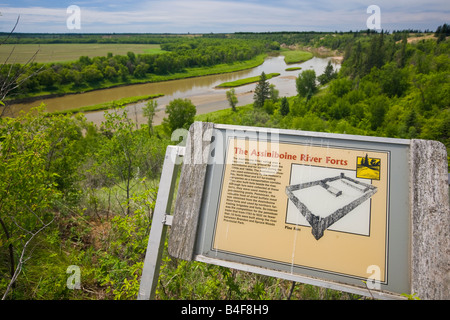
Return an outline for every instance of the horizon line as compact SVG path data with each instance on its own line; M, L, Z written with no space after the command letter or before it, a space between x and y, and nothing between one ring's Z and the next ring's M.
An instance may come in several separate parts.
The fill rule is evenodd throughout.
M384 33L388 32L393 33L405 32L414 33L434 33L437 32L429 29L422 30L418 29L408 28L406 29L395 29L391 30L387 29L368 29L351 30L343 31L345 30L325 31L317 31L313 30L303 31L249 31L223 32L154 32L156 33L148 32L16 32L12 33L7 31L0 31L0 35L7 34L12 36L17 35L36 35L40 34L47 35L208 35L213 34L217 35L238 34L272 34L295 33L366 33L369 31L369 33Z

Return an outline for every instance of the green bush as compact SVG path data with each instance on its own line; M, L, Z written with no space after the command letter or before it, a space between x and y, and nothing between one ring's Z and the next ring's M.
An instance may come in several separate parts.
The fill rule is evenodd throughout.
M166 109L167 118L163 118L163 125L167 128L166 133L170 134L177 129L189 129L190 125L194 122L194 118L196 113L196 108L189 99L175 99L169 103Z

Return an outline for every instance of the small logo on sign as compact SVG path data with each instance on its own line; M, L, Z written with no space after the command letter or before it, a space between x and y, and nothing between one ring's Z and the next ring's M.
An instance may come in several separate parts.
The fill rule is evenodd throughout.
M370 158L366 153L366 157L357 157L357 162L356 177L359 178L369 179L376 180L380 180L381 160L382 159L374 158Z

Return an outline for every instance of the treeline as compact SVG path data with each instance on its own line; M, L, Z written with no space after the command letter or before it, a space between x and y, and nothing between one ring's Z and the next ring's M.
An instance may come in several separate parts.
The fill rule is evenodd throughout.
M90 58L82 55L77 61L64 63L52 63L48 64L32 63L25 68L17 63L10 68L0 68L0 80L5 79L12 73L18 73L24 68L23 74L15 80L21 83L20 89L16 92L23 96L44 91L49 92L60 91L62 86L69 86L69 90L96 85L98 87L105 83L129 83L137 79L147 79L151 81L152 75L165 75L180 72L184 72L186 68L204 67L249 60L268 50L269 46L261 41L249 41L232 39L175 38L178 40L160 45L167 52L160 54L137 54L130 52L125 55L114 55L110 53L106 56Z
M240 39L251 39L269 42L274 41L288 46L295 45L317 47L323 46L329 49L343 51L346 45L352 42L357 38L364 38L372 35L376 35L381 33L390 34L382 30L376 31L378 30L366 29L368 30L349 31L345 32L341 31L329 32L316 32L312 31L304 32L269 32L263 33L239 32L228 35L228 37ZM393 30L391 34L394 40L400 40L403 34L412 34L417 35L433 33L429 30L422 31L415 29L407 29L403 30ZM435 32L439 32L439 29Z
M267 42L271 42L275 41L287 45L317 45L321 40L323 44L331 39L336 39L339 43L345 38L361 37L373 34L377 34L381 32L376 30L366 29L368 30L324 32L310 31L297 32L293 31L273 32L247 32L225 33L193 34L144 34L140 33L136 34L132 33L126 34L86 34L82 33L78 34L42 33L15 33L11 35L10 33L0 32L0 42L6 44L53 44L76 43L121 44L159 44L184 42L188 39L234 39L255 40ZM412 34L434 33L430 30L406 29L404 30L393 30L391 33L395 36L405 33ZM435 31L437 37L441 30L449 30L446 23ZM324 37L328 39L323 41Z
M86 34L82 33L76 34L46 33L16 33L12 34L2 32L0 35L0 39L1 43L10 44L53 44L76 43L88 43L111 44L160 44L168 42L183 41L188 35L164 34Z
M243 61L248 60L258 55L267 51L270 47L270 45L262 41L252 41L233 39L214 39L194 38L188 41L161 44L161 49L168 51L179 57L181 61L181 65L179 68L195 67L200 66L210 66L222 63L232 63L236 61Z

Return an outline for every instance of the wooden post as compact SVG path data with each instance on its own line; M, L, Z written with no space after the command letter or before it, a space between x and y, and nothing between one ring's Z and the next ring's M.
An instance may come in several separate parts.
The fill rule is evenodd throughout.
M174 257L189 261L192 260L197 231L201 203L206 174L207 160L205 157L209 152L211 142L213 125L212 123L195 122L191 127L189 133L186 146L186 150L179 184L178 195L175 206L173 223L171 229L168 250L169 254Z
M420 299L446 300L450 299L450 218L448 184L448 168L446 147L437 141L412 140L411 145L411 204L412 226L412 292L417 294Z

